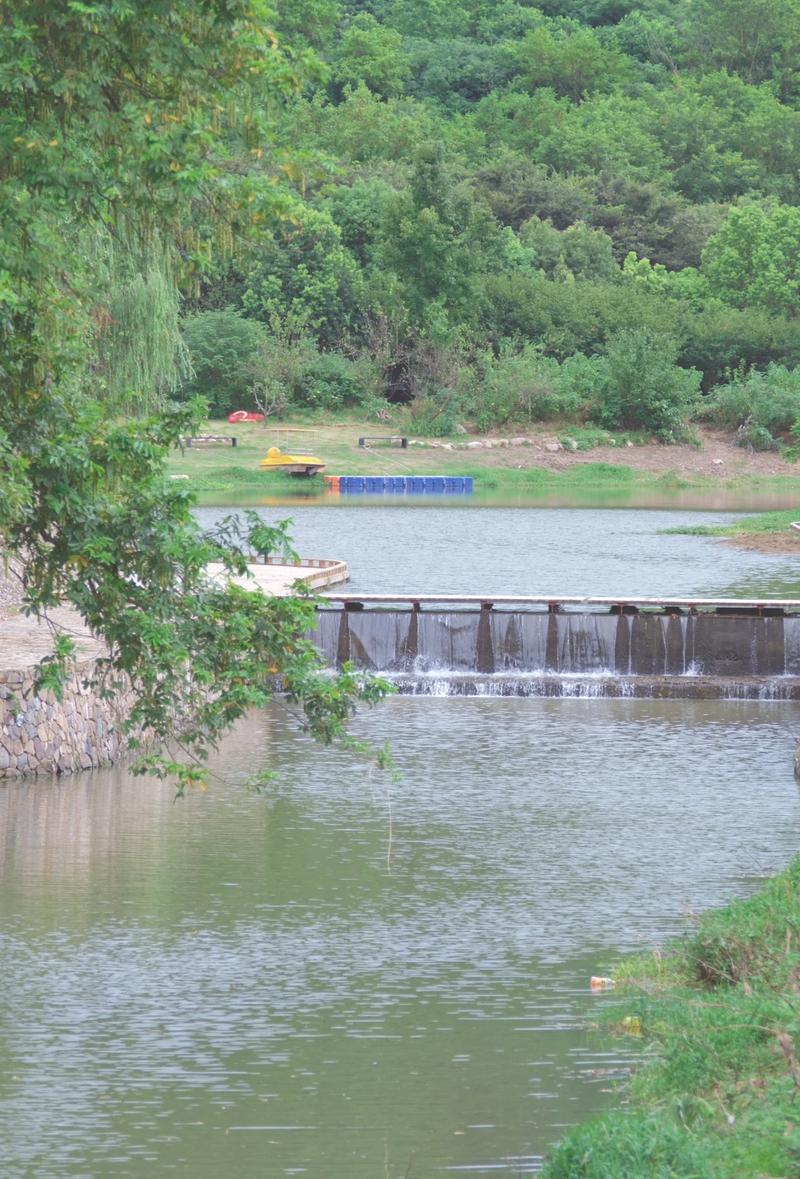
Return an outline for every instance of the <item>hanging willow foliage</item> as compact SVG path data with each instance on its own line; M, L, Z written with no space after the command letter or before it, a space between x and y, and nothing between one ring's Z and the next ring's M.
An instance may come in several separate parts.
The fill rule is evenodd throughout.
M90 368L90 377L105 402L117 413L138 415L158 410L192 372L179 327L180 296L175 276L174 250L155 230L132 232L124 222L117 226L113 235L103 228L93 233L93 268L98 284L93 314L96 334L96 356Z

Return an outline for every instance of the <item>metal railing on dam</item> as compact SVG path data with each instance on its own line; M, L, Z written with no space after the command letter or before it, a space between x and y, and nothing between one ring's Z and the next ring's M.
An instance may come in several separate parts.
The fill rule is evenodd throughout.
M800 698L800 599L762 600L684 598L552 597L330 594L320 601L314 641L332 666L347 662L393 677L402 691L471 694L537 695L656 695Z

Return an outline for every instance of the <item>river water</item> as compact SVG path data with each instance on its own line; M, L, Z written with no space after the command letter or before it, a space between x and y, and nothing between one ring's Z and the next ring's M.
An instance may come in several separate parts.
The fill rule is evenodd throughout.
M664 534L667 528L723 523L739 518L734 513L649 510L510 508L475 508L456 504L409 509L400 505L327 506L323 505L257 508L258 516L270 523L290 517L295 547L304 556L333 557L348 562L351 579L345 588L354 592L602 596L647 596L703 594L707 596L800 596L800 568L795 558L770 556L730 547L711 537ZM196 513L205 527L211 527L230 514L230 509L202 508Z
M425 700L397 698L360 723L365 736L393 742L402 777L392 785L349 754L320 754L276 705L228 741L209 790L174 805L168 788L116 770L61 781L8 785L0 794L0 947L3 961L0 1126L4 1176L292 1175L331 1179L532 1172L563 1126L604 1107L637 1051L582 1029L607 999L589 994L589 975L606 973L621 950L654 946L687 927L687 916L750 889L755 878L786 861L798 843L800 808L791 772L794 713L788 706L667 701ZM247 789L248 774L272 762L280 775L265 797Z
M611 997L589 992L589 976L608 973L621 952L653 947L691 927L691 915L750 891L763 875L785 864L798 846L800 799L791 772L797 709L782 703L397 697L358 720L357 733L377 744L390 739L401 772L394 783L348 751L319 751L277 702L234 732L215 761L209 788L175 804L169 786L130 775L123 767L61 780L5 784L0 791L0 1136L3 1179L158 1175L383 1179L531 1174L564 1128L619 1099L615 1089L641 1055L638 1043L606 1039L590 1027ZM743 579L764 586L795 576L789 563L735 553L725 568L698 538L677 538L684 551L665 554L652 528L659 514L637 513L630 521L627 568L639 587L718 591ZM381 539L373 510L362 514L364 567L341 509L312 524L303 510L300 550L347 557L367 589L389 574L397 529ZM582 523L581 593L597 573L607 593L623 570L624 536L611 544L606 522ZM572 566L557 567L557 525L542 519L535 536L550 535L547 562L531 565L519 515L505 543L522 564L565 588ZM498 530L461 515L462 545L437 577L476 586L478 563L468 547ZM427 511L401 526L432 564L446 521L426 540ZM252 772L273 766L278 776L261 795L248 786ZM559 526L569 563L578 534L568 520ZM660 582L646 565L663 557Z

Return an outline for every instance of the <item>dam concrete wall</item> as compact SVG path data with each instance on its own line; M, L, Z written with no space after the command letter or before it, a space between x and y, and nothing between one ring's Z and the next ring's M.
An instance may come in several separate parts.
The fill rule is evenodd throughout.
M348 607L321 608L313 639L328 662L337 667L350 660L356 667L400 677L405 684L413 677L450 676L584 677L665 680L679 689L682 678L721 681L720 691L737 681L760 682L800 677L800 616L776 610L677 610L645 611L620 609L582 610L493 608L489 605L467 608L378 607L365 609Z

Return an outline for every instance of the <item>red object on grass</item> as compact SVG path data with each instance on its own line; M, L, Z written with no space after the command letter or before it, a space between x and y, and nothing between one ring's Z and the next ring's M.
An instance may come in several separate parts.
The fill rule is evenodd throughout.
M265 415L261 413L247 411L241 410L232 412L227 419L230 423L249 422L256 422L265 420Z

